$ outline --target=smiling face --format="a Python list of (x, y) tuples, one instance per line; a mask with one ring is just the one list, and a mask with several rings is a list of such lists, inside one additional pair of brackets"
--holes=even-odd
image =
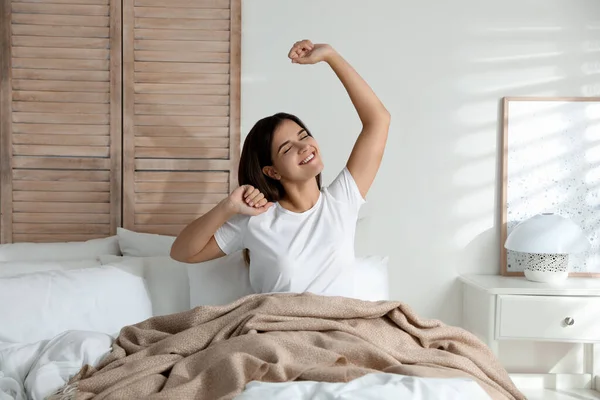
[(323, 164), (318, 146), (316, 140), (305, 131), (302, 127), (292, 120), (286, 119), (279, 124), (273, 135), (271, 150), (273, 165), (269, 167), (265, 167), (263, 172), (273, 178), (285, 182), (303, 182), (315, 178), (323, 169)]

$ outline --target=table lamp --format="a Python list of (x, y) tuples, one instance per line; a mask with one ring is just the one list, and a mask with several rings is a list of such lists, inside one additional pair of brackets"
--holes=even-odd
[(526, 262), (524, 273), (526, 278), (531, 281), (547, 283), (556, 283), (566, 280), (568, 276), (568, 254), (583, 252), (590, 248), (590, 243), (580, 227), (568, 218), (552, 213), (542, 213), (534, 216), (520, 223), (512, 230), (505, 243), (505, 249), (525, 254)]

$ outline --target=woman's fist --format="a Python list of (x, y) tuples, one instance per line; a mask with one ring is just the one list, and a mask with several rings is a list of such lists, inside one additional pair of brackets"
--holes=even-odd
[(305, 40), (294, 43), (288, 55), (293, 63), (304, 64), (315, 64), (322, 61), (326, 61), (330, 55), (334, 52), (333, 48), (327, 44), (314, 44), (309, 40)]
[(228, 199), (230, 206), (233, 207), (233, 211), (239, 214), (254, 216), (260, 215), (269, 209), (273, 204), (272, 202), (268, 202), (262, 193), (257, 189), (250, 185), (244, 185), (234, 190), (229, 196)]

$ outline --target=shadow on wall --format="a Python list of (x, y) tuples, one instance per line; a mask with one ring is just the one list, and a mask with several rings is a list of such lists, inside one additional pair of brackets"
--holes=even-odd
[[(499, 273), (500, 263), (501, 195), (502, 173), (501, 157), (502, 145), (502, 96), (600, 96), (600, 41), (596, 38), (600, 31), (600, 26), (589, 24), (580, 32), (581, 42), (567, 47), (564, 39), (565, 35), (574, 35), (566, 28), (551, 26), (543, 27), (483, 28), (477, 33), (485, 43), (494, 43), (489, 50), (482, 50), (483, 56), (472, 58), (473, 73), (465, 77), (468, 87), (477, 87), (480, 82), (484, 90), (473, 89), (470, 98), (481, 97), (480, 101), (462, 105), (458, 110), (458, 120), (469, 129), (456, 143), (456, 153), (462, 160), (453, 179), (456, 185), (467, 189), (467, 193), (457, 200), (454, 215), (459, 218), (454, 238), (457, 246), (464, 249), (464, 254), (469, 260), (459, 266), (458, 273)], [(550, 163), (558, 163), (570, 154), (561, 154), (550, 159), (532, 162), (532, 168), (541, 168)], [(493, 164), (495, 168), (494, 181), (490, 179), (489, 169)], [(535, 53), (527, 52), (527, 46), (538, 49)], [(562, 175), (556, 181), (568, 179), (570, 175)], [(596, 169), (597, 165), (589, 164), (590, 173)], [(490, 84), (485, 79), (495, 79), (496, 83)], [(496, 137), (495, 144), (491, 140), (493, 131)], [(538, 187), (540, 193), (549, 187)], [(535, 142), (527, 146), (536, 146)]]

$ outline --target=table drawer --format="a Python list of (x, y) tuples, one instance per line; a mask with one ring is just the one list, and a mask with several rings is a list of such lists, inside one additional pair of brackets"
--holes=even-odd
[(600, 297), (535, 296), (499, 295), (498, 299), (497, 334), (499, 339), (528, 339), (566, 341), (581, 341), (596, 342), (600, 341)]

